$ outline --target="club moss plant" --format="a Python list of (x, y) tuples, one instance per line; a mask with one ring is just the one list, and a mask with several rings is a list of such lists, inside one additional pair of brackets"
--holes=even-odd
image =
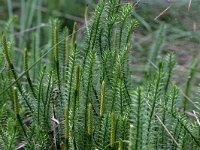
[[(13, 59), (15, 59), (15, 53), (6, 32), (3, 32), (1, 46), (3, 57), (6, 62), (6, 66), (1, 73), (0, 80), (0, 149), (58, 149), (87, 150), (97, 149), (101, 150), (110, 149), (146, 150), (153, 149), (200, 149), (200, 128), (198, 122), (198, 114), (195, 119), (190, 119), (182, 108), (182, 99), (179, 88), (171, 82), (171, 78), (175, 62), (172, 54), (160, 61), (157, 68), (149, 69), (142, 85), (135, 85), (130, 75), (130, 51), (131, 47), (130, 38), (132, 33), (135, 29), (137, 22), (132, 15), (133, 8), (131, 4), (127, 3), (121, 3), (117, 0), (101, 0), (97, 6), (92, 18), (89, 22), (83, 36), (84, 42), (82, 43), (78, 40), (76, 22), (71, 36), (67, 28), (62, 31), (57, 19), (51, 20), (49, 28), (49, 41), (45, 50), (38, 49), (36, 56), (35, 46), (24, 48), (23, 65), (16, 67)], [(193, 111), (199, 113), (199, 107), (195, 106)], [(160, 42), (157, 42), (158, 46), (154, 45), (154, 50), (159, 47)], [(32, 40), (34, 46), (35, 41), (39, 35)], [(19, 70), (24, 70), (21, 74)], [(42, 36), (38, 39), (42, 40)], [(155, 54), (153, 52), (152, 59)]]

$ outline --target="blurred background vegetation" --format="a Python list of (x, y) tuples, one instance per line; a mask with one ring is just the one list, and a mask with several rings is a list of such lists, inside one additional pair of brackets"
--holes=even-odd
[[(175, 53), (175, 56), (177, 61), (176, 74), (173, 78), (176, 83), (186, 89), (188, 82), (191, 84), (198, 85), (200, 79), (199, 72), (199, 62), (198, 58), (200, 53), (199, 47), (200, 37), (200, 0), (124, 0), (125, 4), (127, 2), (132, 3), (135, 7), (132, 16), (138, 19), (139, 24), (132, 38), (132, 50), (131, 52), (132, 56), (131, 63), (133, 70), (133, 78), (136, 83), (140, 83), (144, 79), (143, 77), (148, 69), (152, 69), (157, 60), (162, 58), (166, 53), (171, 52)], [(45, 35), (49, 33), (47, 29), (50, 18), (59, 18), (62, 29), (65, 25), (71, 30), (75, 20), (79, 28), (84, 27), (85, 23), (84, 16), (84, 11), (87, 4), (89, 8), (89, 17), (94, 10), (98, 0), (0, 0), (0, 26), (1, 24), (0, 32), (6, 30), (11, 39), (15, 39), (16, 41), (14, 50), (20, 55), (24, 47), (31, 47), (31, 42), (27, 45), (28, 41), (34, 40), (34, 35), (30, 36), (31, 32), (37, 30), (37, 35), (41, 35), (35, 38), (37, 43), (36, 50), (45, 47), (46, 40), (45, 39)], [(40, 38), (42, 38), (42, 42), (40, 42)], [(84, 32), (80, 32), (80, 35)], [(192, 80), (189, 80), (191, 76)]]

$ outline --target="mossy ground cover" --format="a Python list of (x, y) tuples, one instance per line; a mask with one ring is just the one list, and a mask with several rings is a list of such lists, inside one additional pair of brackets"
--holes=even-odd
[[(186, 51), (176, 53), (177, 47), (173, 47), (174, 45), (187, 48), (181, 41), (185, 41), (190, 35), (191, 39), (189, 46), (198, 39), (198, 32), (191, 32), (174, 28), (164, 22), (151, 23), (143, 20), (135, 12), (136, 8), (131, 4), (116, 0), (103, 0), (98, 3), (94, 13), (90, 16), (86, 7), (84, 15), (84, 24), (74, 23), (70, 30), (63, 22), (56, 18), (51, 18), (36, 8), (43, 8), (47, 2), (22, 0), (19, 4), (9, 0), (3, 2), (8, 11), (2, 21), (2, 32), (0, 50), (0, 124), (0, 149), (75, 149), (79, 150), (106, 149), (126, 149), (130, 150), (167, 149), (200, 149), (199, 96), (199, 90), (198, 85), (193, 83), (198, 81), (197, 75), (198, 71), (198, 57), (186, 56), (191, 65), (184, 74), (177, 74), (177, 61), (184, 66), (184, 59), (178, 55), (186, 55)], [(20, 16), (19, 18), (12, 12), (15, 5)], [(53, 9), (53, 0), (48, 9)], [(181, 80), (183, 75), (190, 78)], [(147, 27), (141, 33), (140, 30)], [(91, 6), (95, 3), (90, 2)]]

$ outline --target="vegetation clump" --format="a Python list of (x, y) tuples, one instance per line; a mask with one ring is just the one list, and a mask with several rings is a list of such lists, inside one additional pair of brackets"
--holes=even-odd
[[(3, 32), (1, 45), (2, 59), (6, 62), (4, 68), (2, 67), (0, 78), (0, 149), (57, 149), (90, 150), (97, 149), (102, 150), (109, 149), (113, 150), (118, 149), (138, 150), (159, 149), (200, 149), (200, 127), (198, 117), (199, 113), (199, 108), (198, 104), (194, 104), (193, 113), (194, 119), (189, 118), (183, 105), (188, 101), (187, 97), (183, 99), (180, 95), (180, 90), (171, 80), (175, 63), (172, 53), (156, 63), (154, 56), (155, 49), (152, 53), (152, 61), (156, 64), (155, 69), (149, 66), (144, 81), (141, 85), (134, 84), (130, 72), (130, 49), (131, 47), (130, 38), (138, 23), (132, 16), (133, 6), (127, 3), (122, 3), (118, 0), (101, 0), (96, 9), (91, 20), (85, 28), (84, 42), (80, 42), (77, 36), (76, 22), (74, 25), (71, 36), (67, 28), (62, 30), (58, 20), (51, 20), (49, 29), (50, 31), (48, 43), (44, 49), (37, 46), (40, 35), (34, 36), (32, 46), (25, 44), (29, 47), (24, 47), (24, 53), (17, 58), (13, 49), (16, 43), (12, 43), (7, 36), (7, 32)], [(158, 49), (161, 42), (157, 42), (154, 48)], [(36, 34), (41, 33), (36, 30)], [(161, 33), (164, 27), (161, 27)]]

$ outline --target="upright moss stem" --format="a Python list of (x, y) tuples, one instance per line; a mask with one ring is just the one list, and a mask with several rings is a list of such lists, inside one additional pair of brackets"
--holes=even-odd
[(76, 22), (74, 22), (72, 36), (72, 49), (74, 50), (75, 49), (76, 35)]
[(19, 111), (19, 102), (18, 98), (17, 89), (16, 87), (13, 87), (13, 100), (14, 110), (16, 118), (18, 121), (22, 129), (25, 136), (27, 137), (27, 134), (25, 128), (23, 124), (23, 122), (20, 116)]
[(88, 4), (85, 8), (84, 16), (86, 28), (88, 33)]
[[(66, 64), (68, 65), (69, 64), (69, 55), (71, 55), (69, 54), (69, 38), (68, 38), (68, 34), (66, 35), (66, 38), (65, 38), (65, 53), (67, 53), (65, 55), (67, 57), (65, 58), (66, 59)], [(68, 32), (67, 32), (68, 33)]]
[(59, 89), (60, 91), (60, 83), (61, 85), (60, 78), (59, 63), (59, 57), (58, 52), (59, 54), (58, 49), (58, 31), (57, 27), (55, 27), (54, 32), (54, 37), (53, 35), (54, 39), (54, 62), (56, 70), (57, 77)]
[(133, 126), (134, 125), (130, 124), (129, 137), (129, 139), (128, 150), (132, 150), (133, 148), (133, 140), (132, 142), (133, 138), (133, 134), (132, 136), (133, 130)]
[(105, 101), (105, 81), (103, 81), (101, 87), (101, 94), (100, 107), (100, 118), (102, 118), (104, 113), (104, 107), (105, 103), (104, 105)]
[(69, 149), (69, 111), (68, 106), (65, 107), (64, 116), (65, 120), (64, 125), (64, 134), (66, 146), (65, 145), (66, 149), (67, 150)]
[(116, 118), (114, 112), (112, 112), (111, 117), (111, 126), (110, 139), (110, 145), (112, 150), (114, 150), (115, 143), (115, 139), (116, 133), (115, 134), (116, 130)]
[(92, 123), (93, 119), (92, 114), (92, 105), (90, 102), (88, 105), (87, 115), (89, 116), (87, 117), (88, 119), (87, 125), (88, 123), (87, 127), (89, 128), (87, 128), (88, 140), (88, 148), (86, 149), (91, 150), (92, 148)]
[(14, 78), (16, 81), (17, 88), (18, 88), (20, 93), (23, 97), (25, 101), (26, 104), (31, 112), (32, 112), (32, 109), (28, 101), (27, 102), (27, 98), (24, 96), (21, 83), (20, 82), (19, 80), (18, 82), (18, 77), (16, 71), (12, 62), (9, 55), (8, 50), (8, 45), (7, 41), (6, 36), (4, 33), (2, 37), (3, 53), (5, 54), (6, 60), (10, 69), (12, 73)]
[(118, 150), (123, 150), (123, 142), (121, 138), (119, 141)]
[(28, 69), (28, 59), (27, 48), (25, 48), (24, 51), (24, 71), (25, 71), (27, 72), (25, 74), (26, 77), (31, 90), (34, 97), (35, 98), (37, 98), (34, 88), (32, 82), (30, 78), (29, 71), (27, 71), (26, 70), (29, 70)]

